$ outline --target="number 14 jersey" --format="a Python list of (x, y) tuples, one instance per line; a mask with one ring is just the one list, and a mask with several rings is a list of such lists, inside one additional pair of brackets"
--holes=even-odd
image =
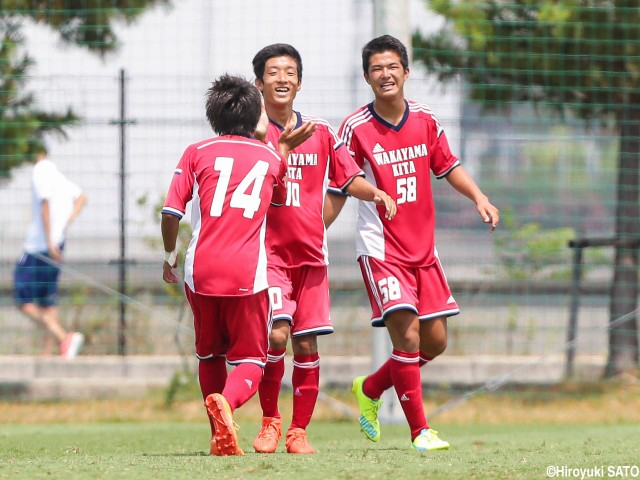
[(451, 153), (446, 136), (434, 115), (426, 105), (411, 101), (405, 101), (405, 113), (398, 125), (392, 125), (378, 115), (371, 104), (362, 107), (344, 120), (338, 132), (352, 156), (365, 173), (367, 180), (394, 198), (398, 208), (397, 215), (390, 221), (384, 217), (384, 208), (369, 202), (358, 201), (358, 213), (356, 239), (357, 256), (366, 255), (384, 261), (412, 267), (432, 265), (435, 260), (435, 212), (431, 182), (431, 172), (438, 178), (443, 178), (460, 163), (458, 159)]
[(191, 145), (186, 149), (175, 170), (162, 213), (174, 215), (180, 218), (184, 215), (187, 203), (192, 201), (191, 220), (193, 233), (185, 258), (185, 282), (194, 293), (214, 296), (239, 296), (253, 294), (267, 288), (266, 213), (270, 203), (283, 204), (286, 197), (286, 188), (283, 180), (286, 174), (286, 164), (279, 153), (257, 140), (234, 135), (227, 135), (207, 140)]

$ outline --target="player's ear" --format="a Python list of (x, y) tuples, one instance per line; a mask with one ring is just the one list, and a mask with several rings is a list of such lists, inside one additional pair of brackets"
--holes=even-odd
[(404, 70), (404, 78), (406, 81), (409, 77), (410, 70), (409, 67), (406, 67)]
[(261, 91), (259, 92), (263, 92), (263, 89), (264, 85), (261, 79), (256, 78), (254, 82), (255, 86)]
[(367, 72), (366, 71), (363, 75), (365, 80), (367, 84), (370, 84), (370, 81), (369, 76)]

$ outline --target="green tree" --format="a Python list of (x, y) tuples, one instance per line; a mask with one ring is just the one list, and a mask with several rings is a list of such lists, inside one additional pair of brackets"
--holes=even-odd
[(34, 61), (24, 50), (24, 40), (21, 30), (22, 25), (29, 21), (49, 27), (58, 33), (63, 42), (81, 47), (101, 56), (116, 50), (120, 44), (112, 26), (116, 22), (133, 23), (145, 10), (158, 5), (170, 6), (170, 0), (78, 0), (39, 1), (33, 0), (0, 0), (0, 179), (9, 177), (12, 169), (31, 159), (41, 147), (44, 134), (52, 133), (64, 137), (66, 128), (78, 122), (79, 118), (69, 106), (63, 113), (48, 112), (38, 107), (34, 93), (27, 91), (27, 84)]
[[(639, 180), (640, 154), (640, 18), (640, 10), (633, 0), (431, 0), (427, 2), (430, 9), (444, 17), (445, 25), (432, 35), (413, 34), (413, 59), (422, 63), (443, 82), (462, 79), (468, 84), (470, 99), (489, 109), (508, 110), (512, 105), (522, 102), (534, 102), (560, 114), (601, 121), (619, 133), (619, 150), (615, 220), (616, 236), (623, 239), (636, 237), (640, 232)], [(621, 243), (616, 248), (609, 314), (612, 321), (628, 315), (627, 322), (611, 327), (609, 335), (609, 355), (605, 375), (610, 376), (638, 366), (639, 357), (636, 309), (638, 293), (638, 250), (633, 242)]]

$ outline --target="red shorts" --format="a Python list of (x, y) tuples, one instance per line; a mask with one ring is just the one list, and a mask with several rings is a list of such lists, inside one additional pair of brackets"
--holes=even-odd
[(224, 356), (228, 364), (253, 363), (265, 366), (268, 343), (268, 337), (271, 327), (271, 316), (268, 292), (264, 290), (255, 294), (243, 296), (208, 296), (195, 293), (185, 284), (186, 296), (192, 308), (194, 319), (196, 355), (199, 359), (206, 359), (215, 357)]
[(424, 267), (409, 267), (380, 261), (374, 258), (363, 255), (358, 259), (372, 309), (372, 326), (380, 327), (384, 326), (385, 317), (392, 312), (403, 309), (407, 309), (415, 312), (421, 320), (452, 316), (459, 314), (459, 308), (452, 295), (438, 258), (434, 264)]
[(291, 323), (291, 333), (293, 337), (312, 334), (321, 335), (333, 333), (334, 329), (330, 317), (330, 302), (327, 266), (306, 266), (291, 268), (285, 268), (269, 265), (268, 270), (269, 293), (273, 314), (273, 320), (285, 320)]

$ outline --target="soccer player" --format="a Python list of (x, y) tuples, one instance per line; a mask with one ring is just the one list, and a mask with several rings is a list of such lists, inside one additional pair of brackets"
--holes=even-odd
[(329, 313), (330, 304), (327, 271), (327, 245), (323, 214), (325, 193), (330, 179), (339, 188), (379, 210), (381, 216), (390, 219), (395, 215), (396, 205), (388, 195), (365, 180), (362, 172), (328, 123), (321, 119), (301, 114), (293, 109), (293, 101), (301, 87), (302, 63), (299, 52), (289, 44), (275, 44), (263, 47), (252, 60), (257, 86), (262, 93), (269, 122), (266, 142), (274, 144), (286, 124), (312, 123), (316, 129), (311, 137), (289, 153), (287, 195), (285, 207), (269, 210), (266, 237), (269, 252), (273, 257), (268, 269), (269, 289), (273, 311), (273, 324), (269, 338), (267, 363), (258, 392), (263, 413), (262, 427), (253, 444), (256, 453), (275, 453), (282, 434), (282, 421), (278, 406), (278, 398), (284, 373), (284, 360), (287, 343), (290, 336), (293, 350), (293, 412), (285, 443), (287, 452), (298, 454), (315, 453), (305, 434), (318, 397), (320, 361), (316, 337), (334, 332)]
[[(255, 131), (266, 132), (266, 115), (262, 115), (261, 94), (253, 84), (239, 77), (224, 75), (214, 81), (206, 96), (206, 115), (214, 131), (220, 135), (191, 145), (186, 149), (175, 170), (162, 213), (161, 229), (165, 252), (163, 268), (163, 281), (177, 284), (178, 278), (172, 269), (177, 263), (175, 250), (179, 224), (188, 202), (193, 202), (191, 215), (193, 235), (185, 256), (185, 291), (194, 315), (196, 354), (199, 359), (199, 380), (212, 430), (210, 449), (211, 455), (245, 455), (239, 446), (232, 412), (256, 394), (265, 364), (271, 318), (267, 286), (266, 213), (270, 204), (281, 205), (286, 199), (286, 156), (290, 148), (285, 140), (295, 135), (288, 126), (278, 144), (279, 153), (253, 137)], [(227, 376), (225, 361), (237, 367)], [(302, 131), (302, 140), (309, 136)]]
[(424, 104), (405, 99), (404, 85), (409, 76), (408, 58), (405, 46), (393, 36), (383, 35), (368, 42), (362, 50), (362, 65), (365, 79), (373, 91), (374, 101), (345, 118), (339, 132), (348, 149), (369, 180), (384, 191), (393, 192), (398, 208), (398, 214), (391, 223), (367, 202), (359, 202), (357, 225), (357, 256), (372, 308), (372, 327), (387, 327), (393, 348), (391, 358), (371, 375), (357, 377), (353, 383), (353, 391), (359, 404), (361, 429), (370, 440), (377, 442), (380, 438), (378, 413), (382, 391), (394, 386), (410, 428), (412, 446), (419, 451), (450, 448), (429, 426), (423, 408), (420, 366), (444, 352), (447, 342), (447, 317), (460, 313), (439, 261), (434, 239), (435, 215), (430, 173), (439, 179), (444, 178), (458, 191), (473, 201), (483, 222), (490, 224), (490, 232), (495, 229), (499, 221), (499, 211), (489, 201), (451, 152), (444, 132), (430, 108)]
[(68, 359), (76, 358), (84, 342), (84, 336), (78, 332), (67, 332), (59, 322), (57, 302), (58, 282), (64, 247), (66, 232), (86, 203), (87, 197), (81, 188), (67, 178), (47, 156), (47, 148), (44, 144), (40, 147), (32, 173), (32, 218), (24, 245), (24, 252), (16, 265), (14, 272), (14, 297), (17, 308), (33, 321), (46, 330), (48, 334), (58, 342), (61, 356)]

